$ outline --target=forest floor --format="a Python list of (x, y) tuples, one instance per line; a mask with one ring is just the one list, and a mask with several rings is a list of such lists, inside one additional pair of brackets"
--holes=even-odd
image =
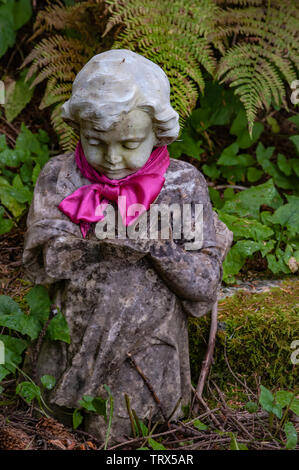
[[(108, 444), (108, 449), (134, 450), (142, 447), (161, 449), (196, 449), (200, 450), (239, 449), (259, 450), (264, 449), (285, 449), (285, 437), (281, 423), (277, 420), (275, 426), (269, 426), (269, 413), (259, 406), (256, 412), (249, 412), (246, 406), (247, 402), (258, 404), (261, 378), (257, 377), (256, 387), (248, 386), (245, 378), (236, 370), (232, 372), (230, 384), (222, 388), (210, 375), (208, 379), (203, 399), (195, 404), (195, 412), (187, 414), (183, 420), (175, 423), (163, 423), (156, 427), (151, 428), (150, 435), (140, 436), (133, 437), (122, 438), (112, 444)], [(74, 430), (59, 423), (52, 418), (43, 415), (36, 405), (29, 405), (14, 393), (18, 378), (9, 378), (1, 383), (5, 388), (5, 392), (0, 397), (0, 449), (65, 450), (99, 450), (104, 448), (104, 443), (99, 441), (93, 436), (80, 429)], [(234, 303), (225, 304), (229, 297), (233, 299), (242, 294), (242, 304), (235, 303), (237, 309), (253, 308), (249, 300), (251, 296), (244, 297), (245, 293), (254, 295), (260, 308), (271, 308), (273, 304), (272, 287), (279, 288), (284, 297), (281, 301), (286, 306), (289, 298), (293, 307), (299, 304), (299, 280), (291, 277), (286, 281), (275, 279), (265, 279), (252, 269), (248, 276), (244, 272), (234, 286), (222, 286), (220, 292), (219, 319), (222, 319), (224, 312), (233, 308)], [(0, 294), (12, 296), (16, 301), (21, 301), (32, 285), (25, 279), (21, 260), (25, 226), (25, 217), (14, 230), (0, 238)], [(298, 417), (292, 412), (290, 418), (295, 427), (299, 431)], [(268, 290), (270, 296), (264, 294)]]

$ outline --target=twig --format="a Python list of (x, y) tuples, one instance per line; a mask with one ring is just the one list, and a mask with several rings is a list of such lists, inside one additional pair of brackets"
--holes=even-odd
[(243, 425), (240, 421), (233, 416), (232, 412), (227, 405), (225, 400), (224, 395), (217, 385), (213, 380), (212, 382), (215, 387), (217, 391), (221, 401), (223, 404), (225, 410), (228, 415), (228, 419), (229, 419), (247, 435), (251, 441), (251, 443), (254, 439), (254, 436), (251, 435)]
[[(140, 441), (144, 440), (144, 436), (139, 438), (135, 438), (121, 443), (109, 448), (108, 450), (114, 450), (117, 448), (122, 447), (129, 444), (136, 443)], [(155, 438), (167, 435), (172, 434), (179, 431), (183, 432), (183, 428), (182, 430), (178, 425), (178, 428), (173, 429), (159, 433), (150, 435), (153, 438)], [(210, 415), (214, 412), (218, 410), (220, 408), (216, 408), (212, 410), (210, 410), (193, 419), (187, 423), (184, 424), (186, 425), (191, 424), (194, 420), (201, 419)]]
[(2, 132), (14, 147), (16, 143), (16, 139), (11, 136), (7, 131), (6, 129), (0, 128), (1, 134)]
[(215, 345), (217, 329), (218, 304), (217, 299), (212, 308), (211, 318), (211, 322), (209, 338), (208, 346), (204, 360), (202, 362), (202, 366), (201, 371), (196, 390), (196, 394), (200, 397), (202, 397), (202, 395), (208, 373), (209, 373), (210, 367), (212, 362)]
[(19, 276), (20, 272), (20, 270), (18, 270), (16, 275), (9, 280), (7, 284), (7, 287), (9, 287), (11, 283), (12, 284)]
[(139, 419), (135, 410), (135, 409), (132, 408), (132, 412), (134, 419), (135, 420), (139, 435), (142, 436), (143, 436), (143, 434), (140, 424)]
[(39, 335), (34, 352), (33, 357), (33, 368), (32, 373), (34, 381), (36, 381), (37, 377), (37, 364), (38, 354), (39, 354), (42, 343), (50, 322), (53, 318), (56, 307), (55, 306), (51, 306), (49, 316), (42, 329)]
[(126, 393), (125, 396), (125, 401), (129, 417), (131, 425), (132, 433), (134, 437), (135, 439), (136, 437), (136, 433), (132, 411), (130, 404), (130, 400), (128, 395)]
[[(191, 386), (192, 389), (194, 393), (194, 398), (196, 398), (204, 407), (207, 411), (211, 411), (209, 407), (205, 401), (204, 401), (202, 397), (198, 396), (196, 390)], [(215, 415), (214, 415), (212, 411), (210, 414), (211, 415), (211, 419), (213, 420), (217, 427), (219, 427), (220, 430), (224, 431), (224, 429), (223, 427), (218, 420)]]
[(232, 370), (228, 360), (226, 349), (226, 338), (225, 336), (224, 354), (225, 361), (227, 365), (229, 370), (232, 375), (237, 381), (243, 387), (251, 393), (251, 395), (255, 397), (255, 395), (253, 391), (245, 384), (238, 378)]
[(167, 423), (169, 423), (169, 422), (177, 410), (182, 400), (182, 397), (180, 397), (175, 406), (173, 410), (167, 419)]
[(248, 187), (237, 185), (216, 185), (218, 186), (213, 186), (214, 189), (224, 189), (229, 188), (241, 190), (247, 190), (248, 188)]
[(148, 378), (143, 373), (130, 353), (126, 353), (130, 361), (131, 365), (133, 365), (143, 380), (151, 394), (159, 409), (166, 423), (167, 421), (167, 416), (160, 401), (155, 392)]
[[(102, 445), (103, 445), (102, 441), (101, 441), (98, 439), (93, 435), (85, 431), (76, 429), (74, 433), (77, 434), (82, 434), (82, 435), (87, 437), (91, 440), (95, 441), (97, 444)], [(72, 429), (67, 428), (68, 431), (72, 432), (74, 430)]]
[(5, 123), (16, 135), (16, 137), (19, 133), (19, 130), (12, 124), (5, 119), (1, 116), (0, 115), (0, 119), (5, 122)]

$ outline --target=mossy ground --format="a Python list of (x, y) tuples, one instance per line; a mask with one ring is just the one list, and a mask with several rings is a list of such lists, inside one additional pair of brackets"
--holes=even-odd
[[(220, 327), (217, 333), (213, 365), (209, 376), (231, 395), (242, 395), (242, 387), (238, 387), (236, 379), (232, 376), (225, 358), (225, 351), (232, 371), (239, 378), (255, 388), (260, 383), (272, 389), (281, 388), (298, 391), (298, 366), (291, 363), (291, 342), (299, 339), (299, 281), (285, 281), (280, 288), (275, 288), (270, 291), (258, 294), (254, 294), (242, 291), (219, 302), (218, 317)], [(209, 336), (210, 315), (198, 319), (190, 318), (189, 323), (189, 335), (191, 370), (193, 383), (196, 384), (198, 379)]]

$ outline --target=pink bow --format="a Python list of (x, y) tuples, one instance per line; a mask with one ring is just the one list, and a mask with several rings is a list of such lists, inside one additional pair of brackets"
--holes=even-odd
[[(112, 180), (104, 175), (97, 172), (87, 161), (80, 140), (75, 151), (75, 159), (78, 167), (83, 176), (94, 184), (84, 185), (68, 196), (57, 207), (75, 223), (80, 225), (81, 232), (84, 238), (85, 238), (91, 224), (102, 220), (104, 216), (102, 212), (110, 201), (118, 201), (118, 196), (126, 196), (120, 199), (126, 202), (119, 205), (119, 209), (124, 225), (132, 225), (139, 216), (150, 208), (150, 204), (154, 201), (160, 192), (165, 181), (164, 175), (169, 165), (170, 161), (167, 146), (156, 148), (151, 154), (145, 165), (136, 172), (119, 180)], [(133, 204), (141, 204), (144, 208), (141, 207), (135, 215), (127, 215), (128, 207)]]

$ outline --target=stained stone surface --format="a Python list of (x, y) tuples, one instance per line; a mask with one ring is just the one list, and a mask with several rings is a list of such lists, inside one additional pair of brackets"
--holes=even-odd
[[(203, 203), (204, 242), (201, 250), (187, 251), (184, 247), (184, 240), (135, 240), (129, 239), (99, 240), (92, 230), (84, 240), (78, 225), (72, 223), (57, 207), (61, 200), (83, 185), (90, 184), (81, 174), (76, 165), (73, 154), (64, 154), (51, 159), (44, 167), (38, 179), (28, 217), (23, 260), (29, 277), (34, 283), (46, 285), (50, 284), (52, 297), (65, 316), (70, 330), (71, 344), (55, 341), (43, 343), (37, 365), (38, 378), (45, 374), (56, 376), (57, 384), (47, 397), (49, 404), (57, 409), (76, 408), (83, 395), (108, 397), (103, 384), (110, 386), (114, 400), (112, 435), (130, 434), (130, 424), (123, 394), (130, 396), (131, 404), (140, 419), (151, 418), (152, 422), (162, 419), (160, 411), (143, 379), (128, 359), (128, 352), (151, 384), (167, 416), (171, 414), (181, 396), (181, 405), (189, 404), (191, 391), (187, 326), (187, 315), (200, 316), (208, 312), (216, 298), (222, 274), (222, 261), (232, 240), (232, 235), (213, 213), (205, 180), (199, 171), (189, 163), (171, 159), (166, 175), (166, 181), (155, 203)], [(90, 414), (85, 421), (86, 430), (102, 438), (107, 428), (102, 417)], [(181, 415), (180, 405), (173, 418)]]

